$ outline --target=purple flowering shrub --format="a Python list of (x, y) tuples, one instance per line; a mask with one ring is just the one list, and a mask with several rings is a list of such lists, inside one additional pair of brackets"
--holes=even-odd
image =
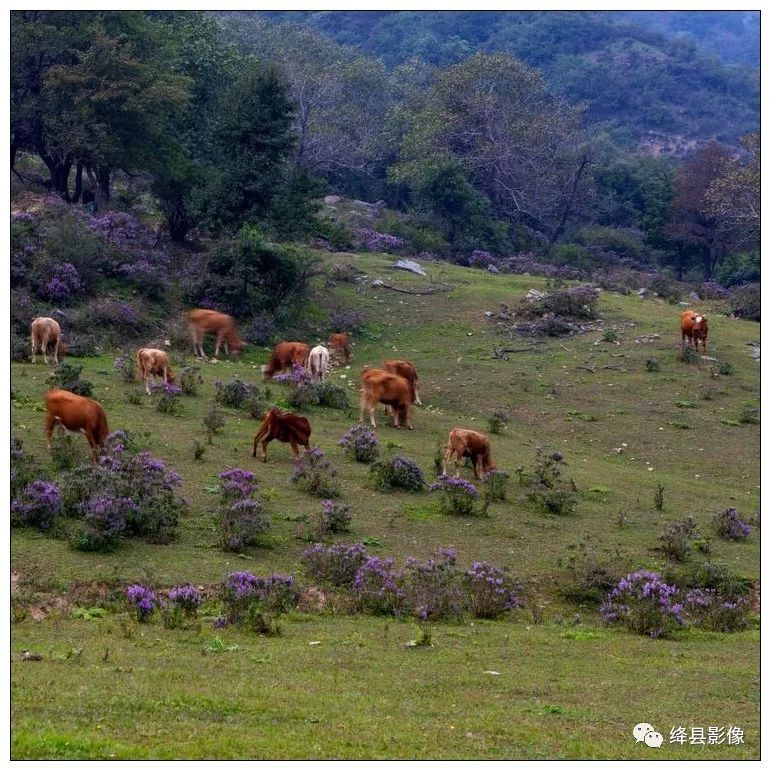
[(10, 444), (10, 495), (12, 500), (20, 496), (27, 485), (33, 481), (40, 478), (41, 469), (35, 459), (24, 450), (22, 441), (16, 436), (12, 436)]
[(143, 256), (133, 263), (125, 263), (119, 266), (118, 271), (119, 275), (128, 282), (140, 293), (150, 300), (155, 302), (165, 299), (171, 284), (168, 275), (169, 268), (164, 258), (156, 256), (154, 262)]
[(221, 597), (226, 609), (226, 618), (229, 623), (239, 625), (261, 634), (276, 635), (280, 633), (278, 619), (296, 605), (298, 598), (298, 592), (292, 576), (275, 573), (265, 579), (248, 572), (235, 572), (229, 574), (221, 588)]
[(732, 632), (744, 629), (748, 626), (749, 603), (743, 598), (726, 598), (713, 589), (694, 588), (686, 593), (684, 601), (685, 611), (689, 620), (695, 625), (710, 631)]
[(397, 236), (385, 233), (379, 233), (370, 228), (360, 227), (355, 229), (356, 242), (358, 247), (367, 251), (388, 252), (397, 250), (404, 247), (405, 243), (404, 239)]
[(126, 251), (132, 251), (138, 249), (151, 249), (155, 238), (154, 233), (148, 228), (141, 224), (136, 217), (126, 212), (112, 211), (98, 217), (91, 217), (88, 229), (102, 240)]
[(270, 528), (270, 520), (264, 509), (263, 503), (256, 495), (258, 487), (253, 473), (236, 468), (226, 470), (219, 474), (220, 484), (220, 496), (217, 520), (220, 546), (225, 550), (237, 552), (248, 546), (253, 545), (258, 541), (258, 536)]
[(301, 453), (299, 457), (294, 460), (294, 470), (290, 480), (301, 490), (313, 495), (325, 498), (335, 498), (340, 496), (337, 478), (337, 470), (318, 447), (314, 447)]
[(634, 632), (656, 638), (670, 635), (674, 631), (685, 624), (683, 599), (677, 586), (664, 583), (658, 573), (641, 570), (623, 577), (610, 593), (600, 608), (600, 613), (604, 621), (609, 624), (622, 624)]
[(140, 584), (134, 584), (126, 587), (126, 595), (129, 603), (135, 612), (138, 622), (147, 622), (158, 607), (157, 598), (155, 592), (148, 587)]
[(367, 558), (366, 548), (362, 543), (348, 544), (335, 544), (326, 546), (322, 543), (317, 543), (304, 551), (300, 557), (308, 574), (315, 579), (339, 587), (350, 588), (356, 576), (358, 570), (363, 564)]
[(37, 292), (40, 297), (56, 304), (67, 304), (81, 291), (82, 285), (77, 268), (72, 263), (66, 262), (55, 265), (46, 272), (45, 282), (40, 284), (37, 288)]
[(150, 307), (138, 300), (126, 301), (108, 298), (101, 298), (92, 301), (80, 308), (75, 316), (74, 323), (75, 330), (86, 332), (96, 329), (102, 329), (109, 330), (123, 339), (144, 336), (152, 330), (153, 324), (149, 317)]
[(78, 550), (94, 552), (111, 552), (118, 548), (121, 537), (125, 534), (127, 515), (137, 516), (138, 512), (136, 504), (131, 498), (126, 497), (120, 498), (108, 496), (91, 497), (79, 505), (79, 514), (82, 519), (81, 526), (72, 539), (73, 546)]
[(317, 529), (317, 533), (320, 538), (329, 535), (349, 532), (352, 518), (350, 510), (350, 506), (330, 499), (321, 500), (321, 507), (320, 518)]
[(365, 318), (365, 311), (358, 309), (340, 309), (330, 314), (330, 318), (329, 327), (331, 332), (338, 333), (344, 333), (361, 330), (364, 324)]
[(256, 345), (265, 346), (272, 345), (275, 340), (277, 332), (277, 327), (275, 322), (268, 316), (264, 314), (256, 314), (246, 328), (243, 335), (245, 340)]
[(402, 613), (406, 606), (406, 597), (402, 586), (403, 580), (403, 573), (396, 568), (393, 558), (382, 558), (374, 556), (367, 556), (364, 562), (357, 570), (352, 585), (352, 592), (358, 607), (362, 611), (377, 615), (397, 615)]
[(485, 269), (492, 265), (497, 265), (497, 259), (494, 255), (487, 251), (481, 250), (474, 250), (468, 258), (468, 265), (472, 267), (477, 267)]
[(461, 574), (456, 565), (456, 548), (441, 549), (432, 557), (423, 562), (409, 557), (403, 577), (403, 590), (405, 603), (419, 620), (425, 621), (455, 618), (462, 616), (465, 608), (465, 596), (461, 582)]
[(23, 489), (18, 499), (11, 500), (11, 521), (13, 525), (33, 526), (43, 529), (49, 529), (54, 519), (61, 511), (61, 496), (59, 487), (56, 483), (42, 480), (35, 480), (26, 485)]
[(425, 479), (423, 471), (416, 462), (407, 457), (400, 455), (396, 455), (372, 464), (370, 472), (375, 487), (383, 492), (395, 488), (410, 491), (422, 491), (425, 487)]
[(719, 537), (725, 539), (737, 541), (746, 539), (750, 535), (752, 528), (750, 524), (742, 518), (741, 514), (734, 508), (728, 508), (715, 514), (712, 520), (712, 526)]
[(474, 616), (480, 618), (495, 619), (516, 608), (520, 604), (515, 591), (515, 587), (509, 576), (502, 569), (487, 562), (473, 562), (471, 568), (464, 573), (464, 585), (469, 608)]
[(248, 384), (236, 377), (231, 379), (224, 383), (218, 379), (214, 382), (216, 402), (222, 405), (246, 410), (252, 418), (261, 418), (267, 407), (267, 402), (271, 395), (267, 388), (262, 389), (258, 385)]
[(699, 296), (703, 299), (726, 299), (729, 295), (729, 291), (718, 282), (711, 280), (699, 284), (696, 291)]
[(51, 385), (74, 393), (78, 395), (89, 397), (93, 396), (93, 384), (89, 381), (79, 379), (83, 366), (65, 362), (59, 364), (49, 377)]
[(132, 383), (136, 381), (136, 368), (133, 357), (127, 353), (123, 353), (113, 361), (113, 369), (119, 376), (122, 382), (127, 383)]
[(166, 599), (162, 605), (162, 620), (165, 627), (170, 628), (179, 628), (184, 626), (186, 621), (197, 618), (198, 610), (203, 600), (201, 593), (196, 587), (190, 584), (186, 584), (170, 588), (166, 594)]
[(477, 512), (477, 502), (479, 498), (479, 493), (476, 487), (470, 482), (464, 479), (445, 475), (441, 475), (438, 480), (429, 487), (429, 492), (440, 492), (439, 503), (440, 511), (445, 514), (454, 515), (472, 515)]
[(179, 386), (183, 394), (189, 396), (196, 396), (198, 385), (202, 385), (204, 381), (200, 373), (200, 367), (196, 366), (186, 366), (181, 369), (178, 378)]
[(494, 468), (483, 475), (482, 493), (485, 503), (506, 500), (508, 482), (511, 476), (508, 473), (500, 469)]
[(362, 463), (371, 463), (375, 461), (379, 454), (379, 447), (376, 435), (370, 427), (362, 423), (359, 423), (348, 430), (343, 436), (338, 443), (344, 450), (347, 455)]
[(574, 604), (598, 607), (607, 595), (628, 571), (627, 558), (617, 551), (599, 550), (595, 547), (584, 542), (569, 546), (571, 553), (566, 559), (559, 559), (558, 565), (564, 569), (559, 584), (559, 591), (566, 600)]
[(160, 394), (156, 404), (156, 410), (162, 413), (173, 414), (178, 414), (180, 406), (179, 397), (182, 393), (182, 388), (174, 384), (163, 382), (153, 382), (150, 386), (151, 393)]

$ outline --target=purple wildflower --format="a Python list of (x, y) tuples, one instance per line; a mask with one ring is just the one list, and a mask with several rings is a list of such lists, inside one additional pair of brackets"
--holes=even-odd
[(138, 622), (146, 622), (158, 606), (155, 593), (148, 587), (140, 584), (134, 584), (126, 587), (126, 594), (129, 602), (135, 610)]
[(61, 512), (61, 494), (57, 483), (40, 480), (35, 480), (25, 486), (20, 499), (13, 500), (11, 504), (11, 511), (12, 521), (19, 524), (36, 526), (42, 529), (48, 529), (51, 525), (55, 516)]

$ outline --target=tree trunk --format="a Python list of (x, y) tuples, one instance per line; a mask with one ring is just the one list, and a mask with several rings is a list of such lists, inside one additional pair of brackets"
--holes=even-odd
[(173, 203), (167, 213), (166, 218), (170, 237), (173, 242), (178, 243), (184, 242), (186, 235), (191, 228), (191, 223), (184, 206), (184, 202), (180, 200)]
[(58, 160), (46, 155), (40, 155), (49, 170), (51, 188), (65, 200), (69, 202), (70, 198), (68, 188), (68, 182), (72, 161), (68, 159), (63, 160)]
[(569, 196), (567, 200), (558, 225), (554, 230), (549, 240), (549, 246), (553, 246), (558, 240), (564, 232), (568, 218), (571, 213), (580, 180), (588, 163), (588, 156), (584, 155), (575, 174)]
[(76, 167), (75, 184), (75, 188), (73, 194), (71, 198), (71, 202), (76, 203), (80, 200), (82, 190), (83, 162), (78, 162)]

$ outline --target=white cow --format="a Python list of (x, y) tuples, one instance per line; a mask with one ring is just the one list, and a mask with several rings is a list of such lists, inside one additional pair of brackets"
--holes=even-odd
[(330, 364), (330, 357), (328, 349), (322, 345), (318, 345), (311, 349), (308, 359), (308, 363), (310, 375), (313, 382), (324, 381), (328, 369)]

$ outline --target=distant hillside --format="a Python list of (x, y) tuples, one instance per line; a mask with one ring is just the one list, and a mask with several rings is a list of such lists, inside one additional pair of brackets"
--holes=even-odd
[(740, 135), (757, 130), (759, 118), (759, 77), (756, 68), (759, 40), (756, 14), (737, 13), (591, 12), (300, 12), (231, 12), (224, 14), (230, 24), (243, 24), (255, 15), (275, 21), (314, 27), (333, 40), (379, 58), (391, 69), (413, 57), (439, 67), (468, 58), (474, 51), (507, 52), (542, 71), (553, 88), (571, 100), (588, 102), (587, 120), (605, 125), (616, 141), (676, 154), (695, 143), (711, 139), (732, 144)]

